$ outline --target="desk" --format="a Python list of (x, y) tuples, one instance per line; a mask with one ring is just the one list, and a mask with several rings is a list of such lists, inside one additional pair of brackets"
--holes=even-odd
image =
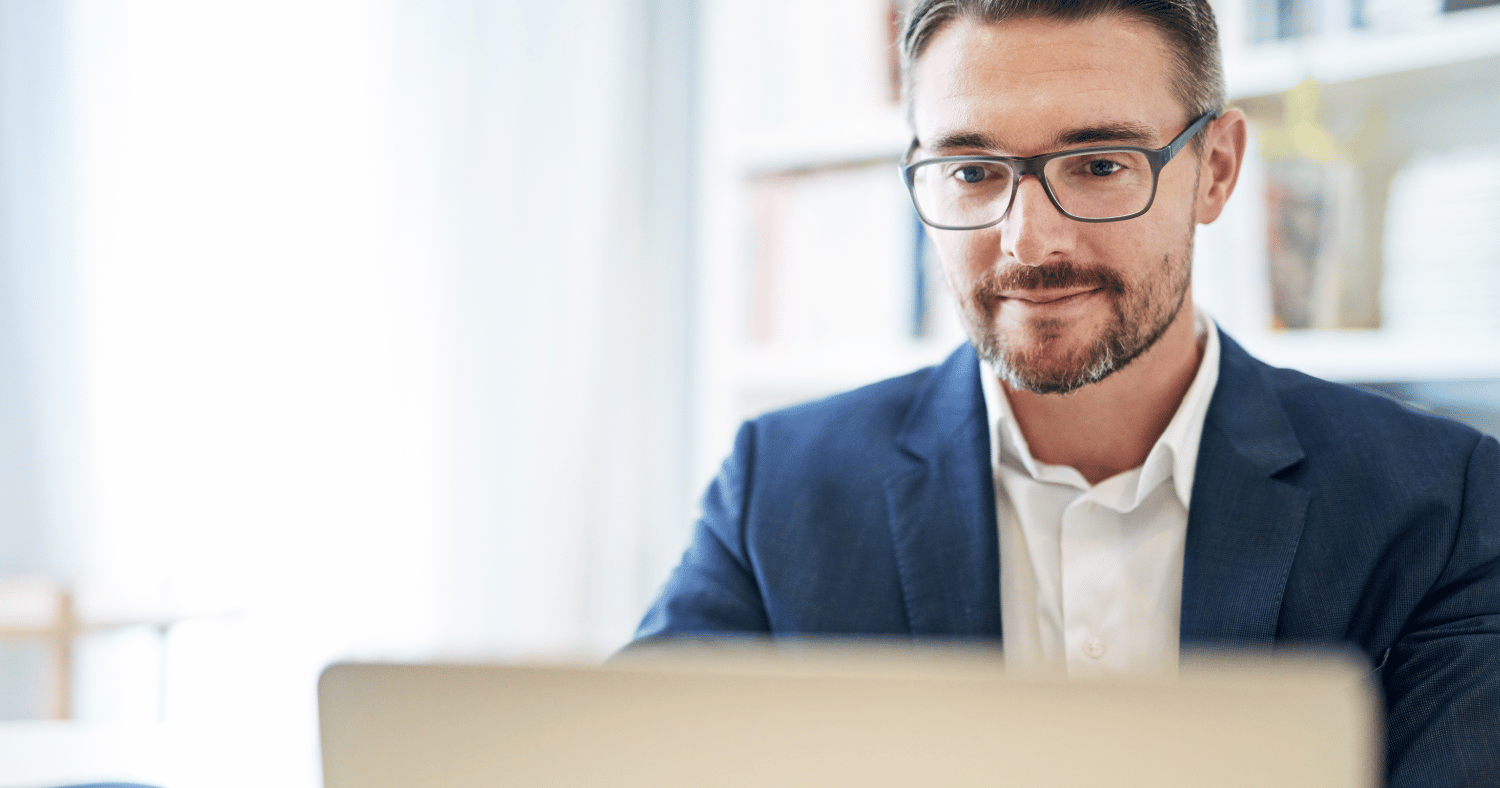
[(304, 749), (277, 739), (268, 744), (264, 737), (246, 735), (246, 731), (228, 731), (154, 723), (93, 723), (73, 721), (0, 722), (0, 788), (45, 788), (102, 781), (126, 781), (167, 788), (319, 788), (313, 741)]
[(37, 576), (0, 576), (0, 639), (29, 640), (47, 643), (51, 654), (52, 682), (49, 715), (52, 720), (67, 720), (73, 717), (74, 654), (76, 639), (81, 635), (147, 626), (155, 631), (162, 646), (162, 692), (165, 692), (165, 643), (172, 627), (193, 617), (204, 618), (232, 613), (201, 614), (190, 616), (174, 613), (99, 619), (79, 616), (72, 592), (49, 578)]
[(0, 722), (0, 786), (7, 788), (28, 788), (110, 780), (125, 780), (163, 786), (171, 776), (163, 770), (169, 757), (169, 736), (160, 724), (130, 725), (108, 725), (58, 721)]

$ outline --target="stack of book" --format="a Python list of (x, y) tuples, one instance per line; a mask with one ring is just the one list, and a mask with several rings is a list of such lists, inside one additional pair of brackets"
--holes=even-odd
[(1385, 326), (1391, 329), (1426, 334), (1441, 334), (1454, 341), (1466, 334), (1500, 332), (1500, 146), (1491, 145), (1415, 157), (1392, 181), (1385, 224), (1382, 300)]

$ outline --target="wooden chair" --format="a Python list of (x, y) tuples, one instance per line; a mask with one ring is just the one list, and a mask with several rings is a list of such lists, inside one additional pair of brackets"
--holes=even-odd
[(186, 619), (169, 616), (103, 620), (80, 620), (75, 605), (75, 598), (67, 587), (46, 577), (24, 575), (0, 578), (0, 639), (39, 641), (47, 643), (50, 654), (51, 691), (48, 706), (48, 718), (62, 720), (72, 719), (74, 668), (74, 650), (77, 639), (80, 635), (131, 627), (149, 627), (155, 630), (163, 645), (171, 627)]

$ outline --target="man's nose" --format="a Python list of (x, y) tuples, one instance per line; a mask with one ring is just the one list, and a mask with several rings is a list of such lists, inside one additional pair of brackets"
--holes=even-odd
[(1038, 178), (1029, 175), (1020, 177), (1009, 212), (999, 226), (1003, 253), (1023, 265), (1038, 266), (1069, 256), (1079, 223), (1062, 214), (1048, 197), (1042, 184)]

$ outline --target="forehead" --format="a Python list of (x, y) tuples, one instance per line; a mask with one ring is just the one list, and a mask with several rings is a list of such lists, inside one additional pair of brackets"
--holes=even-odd
[(1172, 56), (1162, 35), (1147, 22), (1111, 15), (1075, 22), (1022, 18), (989, 25), (956, 19), (937, 33), (913, 69), (912, 117), (918, 139), (924, 143), (941, 136), (974, 132), (995, 140), (1016, 156), (1046, 151), (1059, 135), (1071, 129), (1098, 127), (1102, 125), (1149, 126), (1164, 134), (1175, 131), (1166, 127), (1181, 121), (1182, 109), (1171, 89)]

